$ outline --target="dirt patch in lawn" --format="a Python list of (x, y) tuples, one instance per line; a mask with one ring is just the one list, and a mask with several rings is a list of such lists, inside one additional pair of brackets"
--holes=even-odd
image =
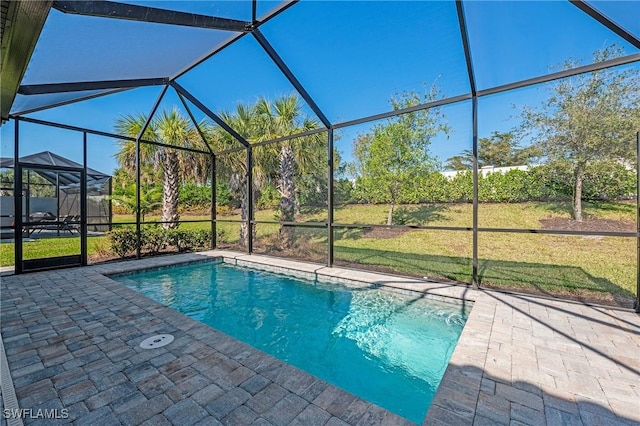
[(411, 229), (405, 228), (393, 228), (375, 227), (370, 228), (365, 228), (361, 238), (382, 239), (389, 239), (398, 237), (412, 230)]
[(578, 231), (601, 232), (636, 232), (636, 224), (630, 221), (609, 219), (588, 219), (581, 222), (566, 218), (550, 218), (546, 219), (539, 219), (543, 230), (561, 230)]

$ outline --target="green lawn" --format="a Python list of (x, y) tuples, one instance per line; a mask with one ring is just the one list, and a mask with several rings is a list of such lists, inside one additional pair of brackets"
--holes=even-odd
[[(478, 250), (480, 279), (483, 285), (567, 296), (605, 302), (618, 302), (628, 307), (636, 291), (636, 242), (635, 238), (569, 236), (483, 232), (479, 234)], [(383, 269), (401, 273), (470, 282), (472, 273), (472, 233), (463, 231), (413, 230), (387, 238), (371, 238), (362, 230), (345, 228), (336, 231), (335, 255), (337, 264), (359, 264), (374, 269)], [(558, 218), (570, 219), (569, 205), (545, 203), (524, 203), (520, 204), (480, 204), (479, 209), (479, 227), (541, 229), (541, 219)], [(472, 206), (468, 204), (461, 205), (407, 206), (402, 218), (406, 224), (441, 226), (470, 227), (472, 220)], [(335, 211), (335, 221), (339, 223), (365, 223), (382, 224), (386, 222), (387, 206), (351, 206)], [(635, 203), (584, 204), (586, 216), (591, 219), (603, 219), (635, 223)]]
[[(627, 306), (635, 294), (636, 276), (636, 242), (634, 238), (610, 237), (591, 237), (483, 232), (479, 234), (479, 273), (483, 285), (581, 298), (609, 303), (617, 302)], [(429, 230), (389, 230), (385, 228), (336, 228), (335, 233), (335, 264), (354, 266), (420, 276), (469, 282), (471, 278), (472, 233), (467, 231)], [(523, 203), (519, 204), (482, 204), (479, 208), (479, 227), (541, 229), (541, 219), (570, 218), (567, 204)], [(281, 256), (289, 256), (320, 262), (326, 259), (326, 228), (297, 228), (297, 246), (292, 250), (284, 251), (279, 248), (278, 225), (258, 224), (255, 251)], [(421, 225), (471, 227), (472, 207), (469, 203), (456, 205), (402, 206), (394, 217), (399, 223)], [(335, 209), (335, 222), (351, 224), (385, 224), (387, 215), (387, 205), (355, 205)], [(635, 223), (635, 204), (630, 203), (585, 204), (587, 218)], [(66, 254), (80, 246), (76, 238), (55, 238), (27, 243), (30, 258)], [(233, 247), (238, 240), (240, 224), (219, 222), (216, 229), (224, 235), (219, 241), (221, 246)], [(106, 237), (91, 237), (89, 241), (89, 254), (107, 252)], [(0, 262), (4, 265), (13, 264), (13, 244), (0, 244)], [(322, 221), (326, 219), (326, 211), (297, 216), (298, 221)], [(256, 220), (272, 220), (276, 217), (273, 210), (256, 211)], [(185, 223), (180, 226), (185, 229), (210, 229), (210, 223)], [(134, 217), (122, 215), (114, 218), (116, 222), (134, 221)], [(185, 220), (209, 220), (208, 216), (183, 216)], [(219, 219), (240, 219), (239, 214)], [(159, 220), (158, 216), (148, 216), (147, 221)]]

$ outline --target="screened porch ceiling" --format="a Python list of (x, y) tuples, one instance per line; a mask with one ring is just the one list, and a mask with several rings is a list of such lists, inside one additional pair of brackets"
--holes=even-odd
[[(258, 95), (273, 95), (289, 91), (298, 95), (307, 113), (317, 118), (322, 131), (361, 123), (428, 106), (419, 104), (405, 111), (392, 111), (387, 102), (390, 90), (409, 89), (425, 82), (437, 81), (444, 95), (434, 103), (442, 105), (558, 79), (575, 73), (640, 62), (640, 2), (574, 1), (532, 2), (427, 1), (405, 2), (384, 2), (258, 1), (131, 1), (126, 3), (103, 1), (2, 2), (2, 120), (18, 117), (38, 121), (40, 113), (101, 98), (122, 98), (123, 112), (127, 112), (124, 93), (136, 91), (148, 101), (147, 115), (170, 99), (188, 112), (195, 125), (203, 117), (226, 130), (244, 147), (249, 143), (218, 112), (232, 107), (236, 99), (219, 88), (232, 83), (228, 76), (232, 73), (243, 85), (236, 92), (252, 90)], [(582, 49), (596, 50), (611, 42), (623, 49), (624, 55), (608, 61), (576, 64), (575, 69), (552, 69)], [(562, 52), (547, 43), (550, 36), (562, 43)], [(496, 22), (497, 13), (510, 15), (512, 22)], [(407, 55), (400, 45), (411, 45), (416, 55)], [(383, 61), (388, 75), (375, 76)], [(599, 38), (584, 38), (584, 32), (597, 33)], [(549, 22), (535, 21), (545, 16)], [(357, 102), (365, 98), (377, 101)], [(574, 31), (578, 25), (585, 31)], [(58, 122), (65, 123), (64, 114)]]

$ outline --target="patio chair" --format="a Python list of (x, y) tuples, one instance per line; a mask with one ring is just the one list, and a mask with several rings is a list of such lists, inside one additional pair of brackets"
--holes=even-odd
[(35, 223), (35, 225), (31, 225), (29, 231), (29, 235), (30, 235), (37, 231), (39, 233), (43, 230), (53, 230), (58, 229), (56, 223), (58, 220), (55, 214), (48, 212), (35, 212), (29, 215), (29, 222)]
[(80, 215), (67, 215), (60, 218), (59, 229), (61, 231), (67, 231), (72, 235), (74, 231), (80, 234), (80, 227), (78, 223), (74, 223), (80, 221)]

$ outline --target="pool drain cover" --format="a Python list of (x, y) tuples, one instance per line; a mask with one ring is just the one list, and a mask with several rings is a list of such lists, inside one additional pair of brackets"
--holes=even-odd
[(140, 343), (140, 347), (144, 349), (153, 349), (162, 347), (167, 345), (174, 340), (174, 336), (169, 334), (162, 334), (160, 335), (156, 335), (148, 338), (144, 340)]

